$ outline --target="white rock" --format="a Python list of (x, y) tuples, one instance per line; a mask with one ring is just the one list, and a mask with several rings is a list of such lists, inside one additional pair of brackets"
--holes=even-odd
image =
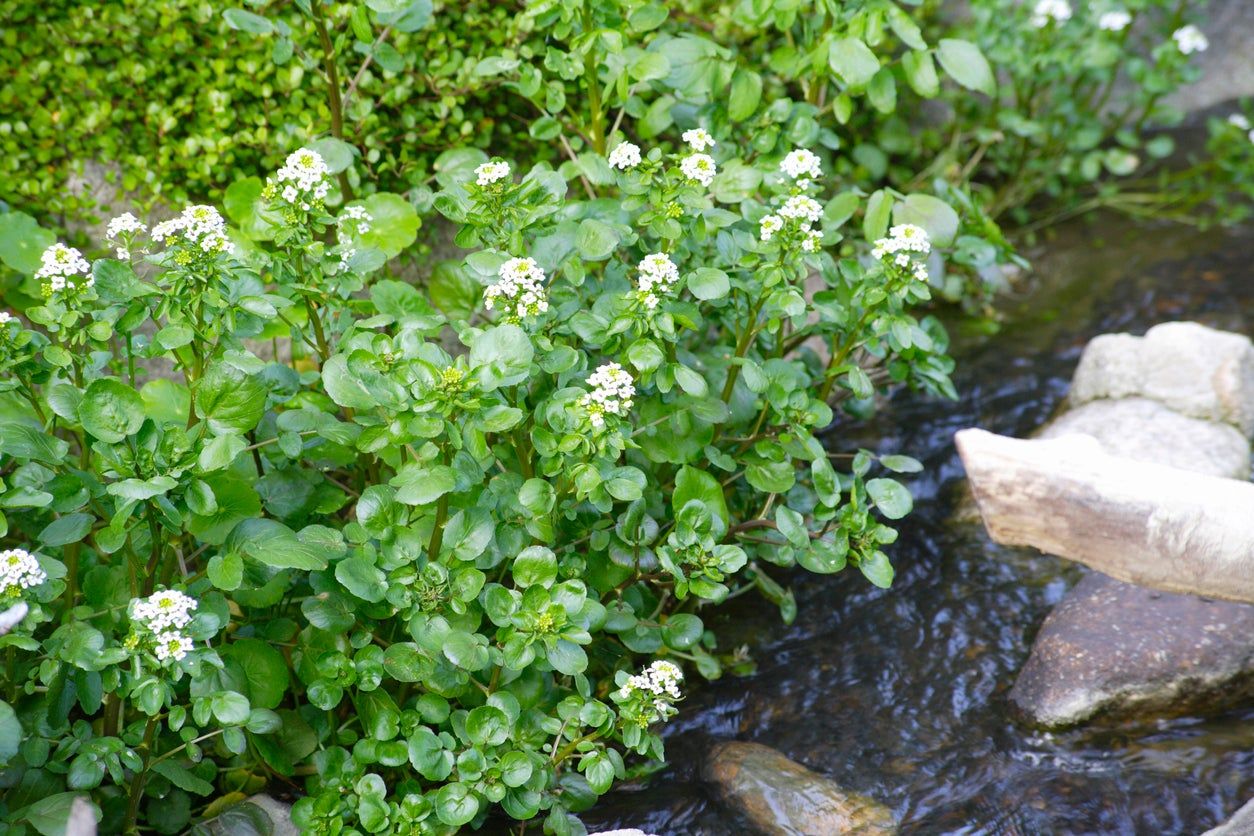
[(1249, 479), (1251, 445), (1238, 430), (1230, 425), (1183, 416), (1155, 401), (1137, 397), (1116, 400), (1099, 400), (1086, 403), (1061, 415), (1038, 433), (1040, 438), (1055, 438), (1073, 433), (1094, 436), (1106, 453), (1224, 478)]
[(1186, 416), (1231, 424), (1248, 437), (1254, 434), (1254, 344), (1245, 336), (1216, 330), (1191, 322), (1171, 322), (1153, 327), (1142, 338), (1124, 334), (1098, 336), (1087, 345), (1072, 382), (1070, 401), (1074, 406), (1098, 400), (1134, 397), (1150, 398)]

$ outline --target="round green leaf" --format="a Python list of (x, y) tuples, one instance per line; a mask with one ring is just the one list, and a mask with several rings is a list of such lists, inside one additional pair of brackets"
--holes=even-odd
[(100, 378), (89, 384), (78, 407), (79, 420), (85, 430), (94, 437), (109, 443), (117, 443), (139, 430), (145, 417), (143, 400), (138, 392), (119, 381), (111, 378)]

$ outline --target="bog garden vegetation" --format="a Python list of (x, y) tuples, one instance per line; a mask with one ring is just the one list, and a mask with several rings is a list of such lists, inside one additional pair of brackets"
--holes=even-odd
[[(8, 311), (0, 317), (0, 602), (10, 630), (0, 638), (0, 818), (11, 832), (59, 833), (73, 797), (87, 795), (104, 832), (179, 832), (266, 786), (298, 795), (293, 818), (304, 833), (445, 833), (491, 826), (581, 834), (579, 815), (622, 779), (648, 773), (665, 756), (660, 733), (694, 683), (750, 664), (705, 624), (716, 604), (759, 593), (790, 621), (805, 574), (856, 571), (878, 587), (892, 584), (891, 546), (912, 499), (895, 475), (919, 469), (914, 459), (847, 448), (829, 429), (839, 414), (864, 419), (891, 386), (952, 397), (946, 335), (931, 309), (942, 301), (982, 309), (1019, 258), (1011, 241), (1051, 220), (1104, 206), (1210, 224), (1246, 216), (1253, 140), (1246, 114), (1212, 120), (1204, 150), (1177, 151), (1165, 96), (1195, 75), (1190, 59), (1207, 44), (1179, 3), (974, 0), (962, 15), (935, 2), (531, 0), (522, 4), (296, 0), (228, 8), (187, 0), (85, 4), (19, 0), (0, 32), (1, 251)], [(89, 164), (105, 172), (131, 204), (104, 208), (66, 185)]]

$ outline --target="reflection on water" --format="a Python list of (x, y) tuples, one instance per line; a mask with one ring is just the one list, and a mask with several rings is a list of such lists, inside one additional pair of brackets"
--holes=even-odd
[(666, 734), (671, 765), (644, 785), (617, 790), (584, 818), (599, 827), (638, 827), (657, 834), (729, 836), (747, 831), (707, 797), (695, 774), (710, 740), (732, 738), (763, 742), (854, 790), (861, 790), (893, 806), (907, 833), (1020, 834), (1194, 834), (1214, 825), (1254, 795), (1254, 707), (1207, 720), (1186, 718), (1046, 734), (1018, 726), (1010, 719), (1005, 696), (1045, 615), (1078, 577), (1077, 569), (1052, 558), (991, 544), (977, 527), (947, 525), (961, 471), (950, 441), (954, 430), (973, 425), (1019, 436), (1042, 424), (1059, 405), (1083, 345), (1096, 333), (1144, 329), (1161, 321), (1189, 319), (1240, 331), (1254, 312), (1254, 239), (1249, 230), (1207, 233), (1103, 223), (1073, 228), (1036, 260), (1041, 283), (1008, 306), (1010, 318), (999, 334), (983, 338), (955, 323), (960, 403), (934, 402), (902, 393), (870, 428), (842, 432), (829, 441), (835, 450), (871, 445), (924, 459), (928, 471), (913, 485), (918, 505), (893, 553), (898, 575), (891, 591), (875, 591), (858, 576), (794, 576), (800, 613), (794, 626), (784, 627), (764, 603), (741, 599), (712, 619), (728, 647), (749, 642), (759, 666), (754, 677), (713, 682), (696, 690)]

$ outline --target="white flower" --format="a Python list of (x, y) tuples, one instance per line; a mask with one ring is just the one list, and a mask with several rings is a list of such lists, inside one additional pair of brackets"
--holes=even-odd
[(148, 228), (132, 214), (128, 212), (117, 216), (110, 220), (106, 229), (107, 238), (111, 240), (118, 240), (122, 235), (138, 233), (144, 231)]
[(811, 231), (806, 235), (801, 244), (802, 250), (808, 253), (817, 253), (821, 249), (822, 237), (820, 233), (816, 231)]
[(330, 190), (330, 175), (329, 168), (321, 155), (311, 148), (301, 148), (288, 156), (283, 167), (276, 172), (275, 181), (281, 188), (280, 194), (284, 201), (307, 211), (316, 203), (323, 202)]
[(1067, 0), (1039, 0), (1034, 9), (1030, 23), (1037, 28), (1043, 28), (1052, 21), (1060, 24), (1068, 20), (1072, 15), (1072, 10)]
[(12, 321), (15, 321), (16, 319), (12, 314), (6, 311), (0, 311), (0, 325), (5, 325)]
[(1244, 114), (1238, 113), (1233, 113), (1228, 117), (1227, 122), (1242, 131), (1250, 131), (1251, 125), (1248, 119)]
[(602, 365), (586, 380), (592, 390), (581, 397), (579, 402), (594, 427), (600, 429), (605, 427), (605, 415), (625, 416), (631, 409), (635, 392), (634, 383), (630, 375), (617, 362)]
[(193, 644), (187, 636), (175, 631), (165, 631), (156, 636), (155, 654), (160, 661), (164, 662), (169, 660), (180, 661), (193, 649)]
[(24, 549), (9, 549), (0, 552), (0, 598), (13, 598), (18, 596), (22, 590), (37, 586), (47, 580), (47, 575), (35, 558)]
[(151, 237), (158, 242), (163, 242), (168, 238), (177, 238), (178, 242), (191, 249), (210, 255), (234, 252), (234, 246), (227, 237), (225, 220), (214, 207), (206, 205), (192, 205), (185, 208), (179, 216), (156, 225), (152, 230)]
[(788, 199), (779, 211), (779, 215), (787, 219), (803, 220), (803, 229), (809, 230), (807, 224), (818, 222), (822, 216), (822, 206), (814, 199), (804, 195), (794, 195)]
[(41, 257), (41, 266), (34, 276), (42, 282), (41, 288), (45, 297), (63, 291), (72, 293), (94, 286), (94, 278), (90, 273), (92, 269), (79, 250), (65, 245), (58, 242), (46, 248)]
[(931, 250), (931, 244), (926, 231), (917, 225), (909, 224), (899, 224), (889, 229), (889, 237), (878, 239), (873, 245), (872, 256), (877, 260), (887, 265), (893, 266), (921, 281), (926, 281), (927, 273), (924, 264), (914, 257), (925, 257)]
[(695, 153), (681, 160), (681, 171), (689, 180), (697, 182), (706, 187), (710, 185), (717, 172), (717, 166), (712, 157), (703, 153)]
[(696, 128), (683, 132), (682, 137), (683, 141), (688, 144), (693, 151), (698, 152), (702, 152), (709, 148), (714, 147), (716, 143), (712, 136), (704, 128)]
[(484, 188), (510, 176), (510, 165), (503, 161), (490, 161), (480, 165), (474, 170), (477, 185)]
[(1172, 37), (1181, 53), (1185, 55), (1205, 51), (1209, 46), (1209, 42), (1205, 35), (1194, 24), (1189, 24), (1174, 31)]
[(608, 160), (610, 167), (622, 170), (627, 170), (639, 165), (642, 160), (640, 148), (631, 142), (622, 142), (609, 153)]
[(784, 222), (778, 215), (769, 214), (760, 219), (760, 239), (764, 242), (770, 241), (775, 234), (783, 228)]
[(678, 713), (672, 702), (682, 699), (680, 687), (684, 677), (677, 665), (665, 660), (657, 660), (638, 674), (628, 677), (622, 688), (613, 695), (617, 702), (634, 702), (643, 712), (633, 712), (634, 718), (643, 725), (668, 719)]
[(637, 266), (639, 277), (637, 281), (637, 296), (647, 308), (656, 308), (660, 300), (659, 294), (669, 294), (678, 280), (679, 276), (678, 268), (666, 253), (659, 252), (645, 256)]
[(161, 633), (171, 629), (181, 629), (191, 622), (193, 612), (198, 608), (198, 601), (177, 590), (160, 590), (143, 599), (133, 599), (132, 604), (132, 618), (153, 633)]
[(535, 316), (548, 310), (547, 294), (544, 285), (546, 277), (544, 272), (532, 258), (510, 258), (498, 270), (499, 281), (487, 287), (484, 294), (485, 306), (490, 311), (500, 303), (507, 322), (517, 322), (528, 317)]
[(1130, 13), (1125, 10), (1120, 9), (1104, 13), (1099, 17), (1098, 24), (1099, 28), (1106, 31), (1119, 32), (1126, 28), (1131, 22), (1132, 18)]
[(808, 188), (810, 179), (818, 179), (822, 175), (821, 162), (818, 156), (806, 149), (794, 149), (780, 162), (780, 170), (789, 177), (798, 181), (802, 188)]
[(1254, 143), (1254, 130), (1251, 130), (1247, 135), (1247, 139), (1252, 143)]

